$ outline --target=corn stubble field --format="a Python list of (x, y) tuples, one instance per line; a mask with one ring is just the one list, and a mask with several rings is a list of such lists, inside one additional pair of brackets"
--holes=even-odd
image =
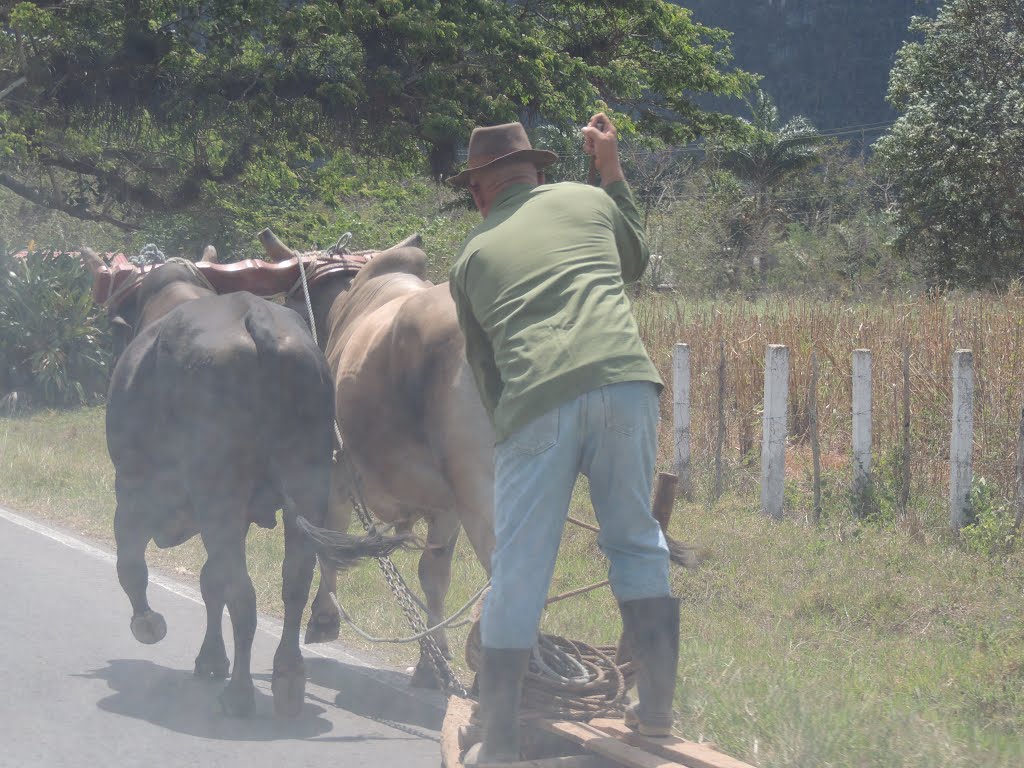
[[(1024, 296), (1015, 294), (947, 299), (895, 299), (854, 306), (804, 300), (698, 303), (658, 295), (636, 301), (635, 310), (648, 347), (669, 383), (672, 345), (680, 341), (691, 345), (695, 500), (677, 502), (671, 530), (679, 539), (702, 546), (706, 560), (697, 572), (675, 571), (675, 588), (684, 600), (677, 708), (679, 731), (689, 738), (715, 741), (723, 750), (764, 768), (820, 766), (1021, 766), (1024, 757), (1024, 547), (1001, 539), (956, 539), (948, 531), (947, 487), (952, 350), (970, 347), (975, 355), (975, 472), (990, 488), (979, 514), (997, 522), (1011, 516), (1015, 458), (1024, 376)], [(113, 510), (112, 471), (104, 445), (102, 408), (41, 414), (0, 421), (0, 502), (110, 542)], [(764, 349), (769, 342), (790, 346), (790, 447), (787, 457), (786, 520), (774, 523), (758, 514), (760, 419)], [(875, 498), (869, 519), (854, 519), (849, 498), (851, 354), (856, 347), (873, 350)], [(593, 642), (614, 642), (619, 628), (616, 606), (606, 590), (557, 603), (545, 617), (544, 630)], [(341, 578), (340, 599), (367, 629), (377, 634), (405, 633), (400, 614), (372, 562)], [(552, 592), (566, 591), (606, 576), (592, 532), (568, 526)], [(279, 530), (254, 530), (249, 539), (250, 569), (262, 610), (279, 613), (281, 538)], [(807, 438), (807, 399), (812, 350), (819, 358), (819, 414), (824, 485), (822, 521), (811, 524), (811, 451)], [(903, 349), (910, 350), (912, 402), (912, 483), (909, 516), (900, 519), (895, 511), (902, 414)], [(720, 343), (726, 348), (725, 495), (710, 502), (718, 418), (718, 367)], [(449, 608), (461, 605), (483, 583), (483, 574), (463, 540), (456, 557)], [(203, 561), (201, 546), (194, 540), (170, 552), (151, 549), (151, 561), (186, 578), (196, 578)], [(667, 470), (671, 455), (671, 397), (664, 396), (660, 463)], [(405, 666), (415, 661), (415, 648), (387, 646), (371, 649), (382, 659)], [(462, 654), (466, 629), (451, 633), (457, 670), (469, 680)], [(583, 482), (573, 501), (576, 515), (592, 520)], [(415, 583), (415, 552), (395, 558), (411, 583)]]

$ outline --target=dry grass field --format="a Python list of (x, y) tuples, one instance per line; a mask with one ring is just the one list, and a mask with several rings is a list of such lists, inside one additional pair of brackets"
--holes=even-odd
[[(839, 491), (850, 484), (852, 372), (852, 351), (861, 348), (872, 351), (873, 383), (873, 461), (881, 494), (896, 488), (901, 447), (904, 349), (910, 353), (912, 504), (933, 525), (949, 480), (948, 460), (952, 410), (952, 353), (959, 348), (972, 349), (975, 362), (974, 473), (987, 480), (997, 503), (1010, 502), (1016, 489), (1015, 466), (1024, 395), (1024, 294), (1015, 291), (1001, 296), (985, 294), (951, 298), (887, 297), (868, 304), (851, 305), (800, 298), (774, 298), (761, 302), (694, 302), (662, 295), (645, 299), (635, 306), (642, 333), (667, 383), (671, 381), (671, 350), (676, 341), (690, 345), (692, 365), (692, 424), (695, 482), (709, 486), (718, 428), (718, 364), (724, 348), (726, 373), (724, 460), (733, 486), (759, 480), (756, 472), (760, 448), (765, 346), (784, 343), (790, 349), (789, 428), (791, 447), (787, 460), (787, 479), (792, 482), (794, 514), (805, 514), (809, 500), (810, 457), (808, 408), (812, 352), (817, 354), (819, 370), (818, 407), (823, 468), (832, 485), (834, 506), (839, 512), (848, 501)], [(662, 460), (667, 467), (671, 457), (671, 397), (663, 397)]]

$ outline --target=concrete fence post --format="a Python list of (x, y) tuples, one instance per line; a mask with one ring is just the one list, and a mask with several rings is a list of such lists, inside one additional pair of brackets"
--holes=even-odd
[(973, 404), (974, 389), (973, 355), (971, 350), (960, 349), (953, 354), (953, 389), (952, 428), (950, 448), (950, 525), (955, 532), (968, 522), (969, 513), (969, 497), (972, 480)]
[(783, 516), (784, 496), (785, 452), (787, 435), (789, 357), (788, 348), (783, 345), (768, 345), (766, 353), (764, 387), (764, 403), (762, 449), (761, 496), (762, 513), (780, 520)]
[(858, 349), (853, 351), (852, 426), (853, 458), (853, 495), (855, 508), (860, 516), (866, 513), (871, 483), (872, 417), (872, 353), (866, 349)]
[(676, 343), (673, 352), (673, 409), (675, 474), (679, 477), (678, 494), (686, 498), (692, 497), (691, 450), (691, 424), (690, 401), (691, 380), (690, 365), (690, 347), (684, 343)]

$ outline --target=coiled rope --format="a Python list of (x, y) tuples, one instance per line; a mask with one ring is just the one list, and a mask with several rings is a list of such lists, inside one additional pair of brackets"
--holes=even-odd
[[(554, 635), (542, 634), (532, 656), (530, 666), (523, 682), (520, 720), (544, 718), (583, 721), (601, 717), (621, 715), (627, 704), (626, 694), (636, 680), (633, 661), (616, 662), (617, 649), (613, 646), (595, 646)], [(472, 671), (479, 671), (482, 655), (479, 621), (468, 635), (465, 660)]]

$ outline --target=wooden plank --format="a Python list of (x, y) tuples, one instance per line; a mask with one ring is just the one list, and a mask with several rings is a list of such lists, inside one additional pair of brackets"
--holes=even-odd
[(461, 755), (461, 749), (459, 743), (459, 731), (460, 727), (469, 723), (471, 718), (473, 703), (470, 701), (457, 696), (451, 696), (448, 700), (446, 712), (441, 731), (441, 752), (443, 768), (462, 768)]
[(688, 768), (753, 768), (753, 766), (717, 751), (712, 746), (673, 737), (661, 738), (648, 738), (626, 727), (621, 719), (600, 719), (591, 721), (590, 726), (621, 740), (626, 743), (672, 760)]
[[(441, 732), (442, 767), (447, 768), (464, 768), (461, 761), (462, 751), (459, 742), (459, 729), (470, 722), (473, 709), (473, 702), (456, 696), (450, 696)], [(528, 760), (514, 763), (489, 765), (489, 768), (618, 768), (615, 764), (604, 758), (594, 754)]]
[(537, 720), (534, 724), (546, 731), (566, 738), (582, 746), (589, 751), (607, 758), (627, 768), (679, 768), (681, 764), (672, 760), (651, 753), (626, 743), (615, 737), (584, 723), (546, 720)]
[(579, 755), (529, 760), (513, 763), (488, 763), (486, 768), (617, 768), (616, 764), (604, 758), (594, 754)]

